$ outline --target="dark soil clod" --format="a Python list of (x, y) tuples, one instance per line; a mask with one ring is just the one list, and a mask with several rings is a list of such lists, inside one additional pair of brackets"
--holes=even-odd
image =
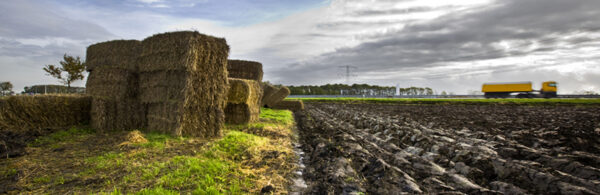
[(371, 104), (306, 103), (304, 111), (296, 112), (302, 148), (306, 155), (304, 162), (306, 166), (304, 177), (308, 185), (307, 193), (346, 194), (397, 194), (401, 193), (464, 194), (600, 194), (600, 141), (597, 129), (600, 124), (600, 114), (597, 107), (557, 106), (479, 105), (395, 105)]

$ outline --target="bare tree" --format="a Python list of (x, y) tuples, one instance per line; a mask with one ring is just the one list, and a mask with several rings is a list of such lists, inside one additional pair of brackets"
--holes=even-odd
[[(61, 83), (67, 85), (68, 91), (70, 91), (70, 87), (73, 82), (78, 80), (82, 80), (84, 77), (83, 73), (85, 70), (85, 64), (81, 61), (79, 56), (75, 57), (64, 54), (63, 59), (60, 63), (61, 67), (53, 65), (47, 65), (42, 69), (45, 71), (51, 76), (59, 79)], [(65, 75), (62, 74), (65, 73)]]

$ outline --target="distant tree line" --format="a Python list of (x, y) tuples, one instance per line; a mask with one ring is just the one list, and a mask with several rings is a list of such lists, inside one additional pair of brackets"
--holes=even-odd
[[(359, 95), (382, 96), (392, 96), (396, 94), (396, 87), (361, 84), (355, 84), (351, 85), (341, 84), (327, 84), (322, 86), (310, 85), (292, 86), (288, 86), (291, 92), (291, 95)], [(434, 93), (432, 89), (427, 87), (424, 88), (420, 87), (411, 87), (407, 88), (399, 88), (400, 95), (433, 95)]]
[(62, 85), (33, 85), (35, 86), (30, 86), (24, 87), (24, 91), (21, 93), (28, 94), (44, 94), (49, 93), (47, 94), (54, 93), (85, 93), (85, 88), (83, 87), (70, 87)]
[(355, 84), (351, 85), (341, 84), (329, 84), (320, 86), (312, 85), (290, 86), (287, 87), (290, 89), (291, 95), (381, 95), (390, 96), (395, 94), (395, 87), (390, 87), (373, 85), (363, 84)]
[(428, 87), (423, 88), (421, 87), (410, 87), (408, 88), (399, 88), (399, 95), (434, 95), (434, 93), (432, 89)]

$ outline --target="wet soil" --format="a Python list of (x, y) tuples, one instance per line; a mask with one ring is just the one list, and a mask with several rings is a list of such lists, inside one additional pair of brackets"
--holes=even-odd
[(299, 127), (300, 143), (305, 154), (303, 161), (306, 166), (303, 176), (308, 186), (306, 193), (317, 194), (392, 194), (415, 193), (458, 194), (600, 194), (600, 106), (529, 106), (507, 105), (399, 105), (363, 104), (307, 103), (305, 111), (296, 113), (296, 120)]
[(26, 149), (27, 143), (34, 141), (38, 137), (44, 135), (50, 134), (54, 130), (49, 129), (30, 131), (16, 131), (4, 130), (0, 129), (0, 158), (10, 158), (15, 157), (22, 156), (26, 154)]

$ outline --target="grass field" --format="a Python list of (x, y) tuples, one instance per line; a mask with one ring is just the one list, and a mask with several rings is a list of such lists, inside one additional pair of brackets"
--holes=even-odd
[(262, 109), (260, 122), (244, 125), (226, 125), (222, 138), (206, 140), (184, 137), (174, 137), (163, 133), (131, 131), (100, 134), (88, 129), (72, 129), (58, 132), (39, 138), (27, 146), (27, 155), (14, 158), (0, 160), (0, 193), (64, 194), (68, 193), (87, 194), (258, 194), (265, 186), (271, 186), (275, 193), (286, 193), (289, 177), (295, 169), (295, 156), (291, 147), (294, 123), (291, 111)]
[(305, 102), (329, 102), (352, 103), (376, 103), (399, 104), (506, 104), (529, 105), (600, 105), (600, 99), (445, 99), (437, 98), (433, 99), (417, 98), (287, 98), (291, 100), (301, 100)]

